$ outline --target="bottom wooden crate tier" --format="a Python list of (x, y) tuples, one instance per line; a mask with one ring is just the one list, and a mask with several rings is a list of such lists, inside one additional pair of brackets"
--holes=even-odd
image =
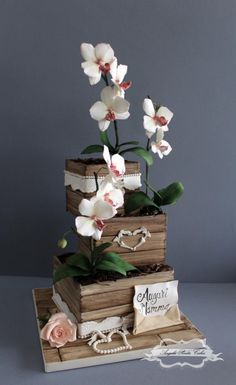
[[(149, 353), (151, 349), (160, 344), (163, 339), (170, 338), (176, 341), (184, 340), (188, 341), (195, 338), (204, 339), (203, 335), (183, 313), (181, 316), (183, 323), (179, 325), (166, 328), (159, 329), (135, 336), (131, 334), (128, 337), (129, 343), (132, 345), (133, 349), (129, 351), (125, 351), (113, 354), (104, 355), (100, 355), (94, 352), (91, 346), (88, 346), (87, 341), (80, 339), (72, 343), (68, 343), (59, 349), (50, 347), (49, 343), (40, 339), (45, 371), (50, 372), (79, 368), (112, 363), (125, 361), (144, 358), (145, 353)], [(40, 324), (39, 319), (48, 314), (53, 314), (58, 310), (52, 300), (52, 288), (43, 289), (33, 289), (33, 296), (39, 332), (40, 330)], [(109, 344), (111, 348), (117, 345), (117, 340), (120, 336), (114, 336), (113, 341)]]

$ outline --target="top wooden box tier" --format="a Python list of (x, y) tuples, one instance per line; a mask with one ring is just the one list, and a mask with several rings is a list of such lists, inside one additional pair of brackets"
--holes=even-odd
[[(66, 209), (74, 215), (77, 216), (79, 213), (78, 208), (79, 204), (83, 198), (89, 199), (96, 193), (95, 188), (96, 187), (94, 173), (98, 173), (98, 178), (105, 178), (108, 174), (108, 170), (105, 161), (102, 159), (97, 159), (95, 163), (91, 163), (89, 159), (79, 159), (75, 160), (71, 159), (67, 159), (65, 166), (66, 179), (73, 180), (74, 186), (67, 182), (65, 182), (66, 186)], [(124, 179), (135, 181), (137, 185), (137, 189), (141, 186), (141, 181), (140, 162), (127, 161), (125, 162), (126, 170)], [(125, 189), (125, 200), (134, 190)], [(122, 215), (124, 211), (122, 207), (121, 209), (118, 209), (118, 213)]]

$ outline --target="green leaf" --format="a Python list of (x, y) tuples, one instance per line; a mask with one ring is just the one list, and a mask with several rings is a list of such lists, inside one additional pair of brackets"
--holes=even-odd
[(73, 266), (69, 266), (66, 264), (62, 264), (54, 271), (53, 276), (53, 281), (54, 283), (59, 281), (65, 278), (70, 277), (83, 276), (87, 276), (90, 274), (78, 268)]
[(107, 252), (104, 256), (102, 260), (105, 261), (103, 260), (109, 261), (115, 264), (116, 264), (126, 271), (137, 270), (138, 270), (136, 267), (129, 263), (124, 260), (121, 256), (116, 253), (112, 252)]
[(113, 244), (109, 242), (105, 242), (107, 243), (104, 243), (94, 248), (93, 253), (92, 251), (92, 256), (95, 258), (101, 254), (104, 250), (112, 245)]
[(113, 153), (114, 153), (115, 150), (111, 144), (109, 140), (108, 135), (106, 131), (102, 132), (100, 132), (100, 139), (102, 143), (108, 147), (110, 152)]
[(181, 182), (174, 182), (166, 187), (154, 193), (154, 202), (158, 205), (160, 206), (172, 204), (176, 203), (178, 199), (182, 196), (184, 189), (184, 188)]
[(140, 191), (133, 193), (126, 201), (124, 205), (125, 210), (126, 214), (128, 214), (135, 210), (140, 209), (144, 207), (152, 206), (157, 208), (158, 209), (159, 209), (158, 205), (151, 200), (144, 192)]
[(125, 276), (126, 276), (126, 270), (121, 267), (117, 264), (114, 263), (110, 261), (105, 260), (101, 260), (96, 266), (96, 267), (98, 270), (113, 271), (117, 272)]
[(139, 141), (130, 141), (122, 143), (118, 146), (118, 150), (119, 149), (123, 146), (130, 145), (138, 145), (139, 143)]
[(128, 152), (132, 152), (139, 156), (143, 158), (148, 165), (149, 166), (151, 166), (153, 163), (153, 158), (150, 152), (145, 149), (142, 147), (133, 147), (124, 150), (120, 152), (120, 155), (122, 155)]
[(70, 256), (66, 259), (66, 264), (70, 266), (75, 266), (85, 271), (90, 272), (91, 270), (91, 264), (88, 258), (88, 257), (81, 253), (77, 253)]
[(101, 145), (91, 145), (87, 147), (80, 153), (83, 154), (89, 154), (103, 152), (103, 146)]

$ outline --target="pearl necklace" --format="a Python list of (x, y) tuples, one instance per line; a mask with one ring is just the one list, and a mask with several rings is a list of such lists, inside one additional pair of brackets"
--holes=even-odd
[[(100, 339), (97, 339), (93, 342), (92, 347), (95, 352), (99, 354), (109, 354), (116, 353), (127, 350), (131, 350), (133, 348), (132, 347), (128, 342), (126, 336), (124, 332), (117, 329), (113, 329), (115, 330), (110, 331), (108, 335), (107, 336), (101, 332), (99, 332), (98, 330), (97, 335), (99, 335)], [(117, 334), (121, 336), (124, 344), (123, 346), (120, 346), (116, 348), (110, 349), (103, 349), (105, 350), (98, 349), (97, 345), (105, 343), (109, 343), (112, 342), (112, 336), (113, 334)]]

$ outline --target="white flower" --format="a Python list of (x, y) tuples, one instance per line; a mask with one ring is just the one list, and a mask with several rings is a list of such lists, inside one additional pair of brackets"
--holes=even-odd
[(168, 108), (163, 106), (159, 107), (157, 111), (156, 111), (154, 106), (152, 100), (148, 98), (145, 98), (143, 104), (143, 109), (146, 114), (143, 119), (143, 124), (146, 131), (146, 133), (149, 138), (155, 133), (157, 129), (162, 128), (163, 131), (168, 131), (168, 125), (171, 120), (173, 116), (173, 114)]
[(158, 153), (159, 156), (162, 160), (163, 156), (163, 155), (167, 155), (172, 151), (172, 147), (170, 145), (167, 141), (163, 140), (164, 136), (164, 132), (162, 128), (161, 128), (157, 131), (156, 142), (151, 142), (151, 148), (154, 153)]
[(82, 200), (79, 206), (79, 212), (83, 215), (77, 217), (75, 221), (77, 232), (83, 236), (92, 236), (96, 240), (101, 239), (102, 233), (105, 226), (103, 220), (109, 219), (116, 215), (117, 212), (114, 207), (106, 202), (102, 199), (98, 199), (97, 197), (94, 197), (89, 200), (85, 199)]
[(110, 155), (108, 147), (104, 145), (103, 157), (105, 161), (107, 164), (108, 169), (111, 176), (114, 181), (118, 180), (122, 178), (123, 178), (125, 171), (125, 161), (123, 157), (118, 154)]
[(115, 88), (108, 86), (101, 91), (101, 101), (96, 102), (90, 109), (90, 114), (93, 119), (98, 121), (98, 124), (101, 131), (105, 131), (109, 126), (110, 122), (119, 119), (126, 119), (131, 115), (128, 111), (130, 105), (128, 101), (121, 97), (117, 95)]
[(85, 61), (81, 65), (84, 70), (84, 73), (89, 77), (89, 81), (91, 85), (97, 84), (100, 80), (102, 74), (107, 74), (110, 70), (110, 66), (114, 59), (114, 52), (112, 48), (109, 44), (103, 43), (98, 44), (94, 47), (93, 45), (86, 43), (81, 43), (81, 55)]
[(124, 191), (120, 188), (115, 188), (114, 185), (108, 175), (102, 182), (100, 185), (96, 195), (98, 199), (102, 199), (116, 209), (123, 206), (124, 202)]
[(125, 92), (132, 84), (132, 82), (130, 81), (125, 82), (123, 81), (128, 69), (128, 67), (129, 66), (120, 64), (121, 65), (117, 65), (117, 59), (115, 59), (111, 65), (110, 68), (110, 72), (112, 77), (111, 80), (117, 88), (120, 96), (124, 97)]

